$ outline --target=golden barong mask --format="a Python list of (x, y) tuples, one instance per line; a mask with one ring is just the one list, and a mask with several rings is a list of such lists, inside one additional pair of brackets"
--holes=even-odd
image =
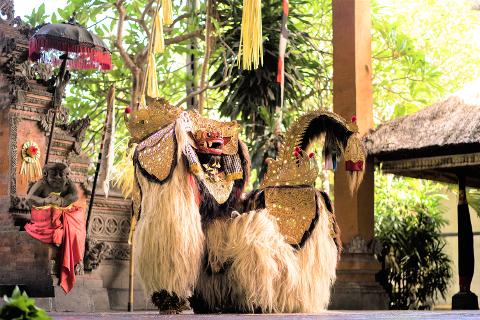
[[(132, 141), (138, 143), (134, 157), (139, 169), (146, 176), (158, 182), (162, 183), (170, 177), (176, 164), (177, 141), (175, 135), (176, 124), (190, 135), (191, 142), (181, 148), (188, 163), (189, 170), (207, 184), (222, 185), (228, 184), (230, 188), (226, 188), (228, 196), (231, 189), (231, 182), (243, 178), (242, 166), (238, 151), (238, 138), (240, 127), (236, 121), (228, 122), (217, 121), (202, 117), (195, 111), (186, 111), (176, 108), (163, 99), (150, 99), (147, 103), (147, 107), (143, 108), (132, 113), (128, 125), (132, 137)], [(222, 197), (216, 200), (220, 203), (224, 200)], [(212, 191), (214, 196), (220, 193)]]
[(238, 137), (240, 129), (240, 125), (235, 121), (229, 122), (217, 121), (203, 117), (194, 110), (184, 111), (183, 109), (174, 107), (164, 99), (148, 99), (146, 107), (133, 112), (128, 123), (128, 128), (132, 137), (132, 142), (138, 143), (162, 128), (180, 119), (185, 122), (188, 122), (188, 126), (185, 126), (191, 133), (192, 138), (195, 143), (194, 148), (200, 153), (219, 155), (223, 154), (228, 155), (235, 155), (238, 151)]

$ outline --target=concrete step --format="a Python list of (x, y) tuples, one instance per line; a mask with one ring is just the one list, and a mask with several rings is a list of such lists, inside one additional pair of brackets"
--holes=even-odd
[(101, 312), (110, 310), (110, 304), (107, 289), (103, 287), (103, 282), (101, 279), (87, 275), (76, 275), (76, 282), (72, 290), (67, 295), (59, 285), (59, 281), (57, 277), (52, 277), (54, 282), (54, 293), (55, 295), (52, 306), (54, 311), (61, 312)]

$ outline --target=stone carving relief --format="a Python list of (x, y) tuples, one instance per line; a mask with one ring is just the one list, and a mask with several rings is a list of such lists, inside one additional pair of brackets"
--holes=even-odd
[(3, 20), (23, 34), (28, 38), (34, 33), (30, 25), (22, 21), (19, 16), (15, 17), (14, 6), (14, 0), (0, 0), (0, 20)]
[(128, 236), (130, 228), (130, 216), (116, 216), (112, 215), (96, 214), (92, 218), (90, 229), (91, 235), (97, 238), (101, 238), (107, 240), (112, 240), (116, 241), (124, 239), (126, 240)]
[(344, 246), (344, 252), (347, 253), (351, 253), (355, 254), (357, 253), (362, 254), (366, 253), (371, 254), (378, 254), (381, 250), (381, 244), (375, 239), (374, 239), (370, 241), (366, 241), (361, 235), (356, 235), (358, 236), (353, 237), (352, 241)]
[(100, 265), (101, 261), (107, 257), (107, 253), (111, 250), (111, 246), (107, 243), (102, 241), (96, 241), (89, 238), (86, 245), (86, 252), (84, 260), (83, 268), (85, 271), (90, 272), (94, 270)]
[(0, 0), (0, 10), (1, 18), (5, 21), (12, 21), (14, 18), (14, 4), (13, 0)]
[(10, 155), (10, 170), (9, 174), (10, 182), (10, 194), (14, 196), (17, 192), (16, 185), (17, 159), (17, 140), (18, 124), (21, 120), (19, 116), (12, 114), (9, 119), (10, 129), (9, 149)]
[(45, 84), (49, 86), (53, 86), (52, 79), (54, 75), (53, 69), (52, 65), (40, 63), (35, 63), (27, 60), (17, 65), (17, 68), (20, 74), (25, 78), (31, 80), (35, 80), (39, 83)]
[(94, 212), (89, 229), (89, 238), (95, 243), (105, 242), (109, 246), (105, 253), (104, 259), (109, 259), (128, 260), (130, 255), (130, 250), (127, 241), (130, 229), (130, 210), (128, 205), (117, 204), (109, 202), (101, 202), (95, 204), (100, 206), (98, 207), (119, 208), (126, 210), (121, 215), (117, 215), (104, 213)]
[[(53, 120), (54, 112), (52, 108), (47, 111), (47, 113), (42, 116), (39, 122), (39, 126), (43, 131), (47, 133), (47, 136), (50, 132), (51, 126), (51, 124)], [(61, 107), (58, 112), (57, 110), (56, 121), (56, 126), (58, 126), (62, 124), (63, 123), (67, 122), (68, 118), (68, 109), (64, 107)]]
[(78, 156), (81, 152), (81, 145), (85, 138), (86, 132), (90, 124), (90, 119), (88, 115), (81, 119), (75, 120), (67, 124), (61, 124), (59, 127), (68, 132), (69, 135), (75, 138), (75, 142), (73, 148), (73, 150)]
[(11, 198), (11, 209), (13, 209), (21, 211), (28, 211), (30, 210), (30, 206), (27, 202), (26, 197), (22, 196), (18, 196), (12, 195)]
[(129, 244), (121, 244), (117, 243), (112, 246), (112, 248), (108, 251), (107, 258), (110, 259), (125, 260), (129, 260), (130, 258), (130, 249), (128, 245)]

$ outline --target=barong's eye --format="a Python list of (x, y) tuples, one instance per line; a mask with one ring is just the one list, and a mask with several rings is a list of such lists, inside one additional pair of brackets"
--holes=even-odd
[(209, 138), (211, 137), (211, 133), (209, 131), (207, 134), (208, 139)]

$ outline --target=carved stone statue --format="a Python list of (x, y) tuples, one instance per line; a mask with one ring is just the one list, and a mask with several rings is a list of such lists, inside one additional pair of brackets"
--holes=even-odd
[(27, 195), (27, 200), (32, 206), (37, 207), (52, 205), (60, 207), (66, 207), (70, 205), (78, 199), (78, 195), (74, 183), (69, 177), (69, 169), (64, 163), (52, 163), (46, 165), (43, 170), (43, 178), (34, 184)]
[(68, 166), (62, 163), (48, 163), (43, 170), (43, 178), (33, 185), (27, 196), (27, 200), (32, 207), (31, 212), (31, 222), (25, 226), (25, 230), (34, 238), (48, 244), (53, 244), (57, 246), (62, 246), (62, 255), (63, 259), (60, 270), (60, 284), (66, 293), (71, 290), (75, 282), (75, 265), (82, 261), (85, 249), (85, 242), (86, 234), (84, 209), (76, 206), (74, 202), (78, 199), (75, 183), (69, 178), (69, 170)]

